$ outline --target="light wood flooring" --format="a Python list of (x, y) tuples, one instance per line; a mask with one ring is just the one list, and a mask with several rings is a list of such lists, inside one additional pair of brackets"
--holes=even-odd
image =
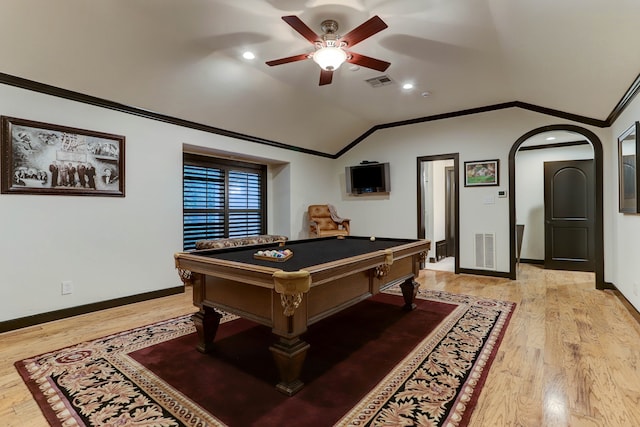
[[(625, 427), (640, 426), (640, 326), (613, 291), (595, 291), (593, 274), (587, 273), (546, 271), (537, 266), (522, 264), (516, 281), (427, 270), (422, 271), (418, 280), (426, 288), (513, 301), (518, 304), (469, 424), (473, 427), (530, 426), (582, 426)], [(80, 342), (194, 311), (189, 288), (186, 293), (112, 309), (0, 334), (0, 425), (8, 427), (47, 426), (46, 422), (34, 400), (13, 366), (14, 361)]]

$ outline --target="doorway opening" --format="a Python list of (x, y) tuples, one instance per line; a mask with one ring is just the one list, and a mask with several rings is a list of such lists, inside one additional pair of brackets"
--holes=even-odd
[[(604, 253), (603, 240), (602, 175), (603, 159), (601, 142), (595, 134), (578, 126), (566, 125), (554, 125), (536, 129), (522, 136), (513, 146), (509, 155), (509, 181), (510, 193), (511, 265), (510, 278), (515, 279), (517, 275), (517, 266), (519, 261), (545, 265), (545, 268), (590, 271), (595, 272), (596, 289), (604, 289)], [(524, 224), (524, 234), (520, 240), (517, 232)]]
[(459, 165), (459, 153), (419, 157), (417, 161), (418, 181), (418, 237), (427, 239), (431, 241), (431, 248), (424, 263), (422, 268), (459, 273), (459, 194), (458, 187)]

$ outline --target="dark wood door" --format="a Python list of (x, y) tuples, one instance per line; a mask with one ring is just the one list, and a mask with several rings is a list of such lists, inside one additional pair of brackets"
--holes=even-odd
[(563, 270), (594, 271), (595, 265), (595, 201), (594, 178), (594, 160), (574, 160), (576, 161), (544, 162), (545, 245), (545, 268)]
[(455, 250), (456, 241), (455, 236), (456, 231), (455, 222), (455, 188), (456, 182), (455, 167), (445, 167), (445, 226), (446, 256), (451, 257), (455, 256), (456, 251)]

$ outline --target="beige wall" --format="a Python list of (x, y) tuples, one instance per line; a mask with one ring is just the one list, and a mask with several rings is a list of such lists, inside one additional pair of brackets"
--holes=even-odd
[(640, 119), (640, 98), (636, 97), (628, 107), (613, 124), (610, 130), (613, 142), (610, 147), (609, 155), (609, 163), (604, 165), (615, 174), (610, 186), (606, 187), (605, 194), (610, 193), (611, 220), (607, 225), (611, 228), (605, 229), (605, 233), (609, 232), (611, 238), (605, 238), (605, 251), (609, 255), (608, 260), (611, 266), (612, 273), (609, 278), (635, 307), (640, 310), (640, 215), (622, 214), (618, 212), (617, 147), (617, 138), (628, 128)]
[[(174, 268), (173, 254), (182, 249), (182, 154), (184, 145), (212, 152), (221, 151), (261, 158), (269, 164), (268, 205), (268, 232), (300, 237), (306, 230), (304, 215), (309, 204), (329, 201), (333, 193), (326, 184), (331, 166), (331, 160), (180, 127), (12, 87), (0, 84), (0, 115), (20, 118), (122, 135), (126, 136), (126, 198), (2, 194), (0, 198), (0, 307), (0, 321), (173, 287), (181, 284)], [(61, 296), (61, 282), (69, 280), (74, 284), (74, 294)]]
[[(182, 221), (181, 159), (184, 145), (259, 157), (269, 163), (268, 206), (269, 232), (286, 234), (293, 238), (306, 237), (305, 213), (308, 204), (333, 202), (341, 215), (352, 219), (352, 234), (413, 238), (417, 236), (417, 157), (460, 152), (460, 167), (465, 161), (500, 159), (500, 186), (465, 188), (460, 175), (460, 267), (474, 269), (473, 234), (477, 232), (496, 233), (497, 271), (509, 272), (509, 223), (508, 198), (497, 198), (498, 189), (508, 190), (508, 153), (517, 139), (533, 129), (548, 125), (569, 124), (580, 126), (594, 132), (602, 140), (604, 152), (605, 279), (618, 285), (628, 299), (640, 308), (640, 300), (637, 296), (640, 223), (640, 217), (617, 214), (617, 174), (615, 137), (640, 116), (640, 102), (636, 100), (611, 129), (600, 129), (524, 110), (514, 108), (378, 131), (336, 160), (332, 160), (188, 129), (11, 87), (0, 85), (0, 114), (117, 134), (126, 135), (126, 198), (13, 195), (0, 195), (0, 321), (176, 286), (180, 284), (173, 265), (173, 253), (181, 249)], [(348, 196), (345, 191), (344, 169), (363, 160), (390, 162), (392, 192), (385, 196)], [(75, 289), (72, 295), (61, 296), (60, 285), (62, 280), (73, 280)]]
[[(510, 267), (509, 224), (509, 198), (497, 198), (497, 190), (508, 190), (508, 157), (510, 149), (519, 138), (531, 130), (547, 125), (566, 124), (578, 125), (590, 130), (598, 135), (608, 153), (610, 144), (609, 130), (595, 128), (520, 109), (514, 108), (402, 127), (392, 128), (377, 132), (340, 158), (335, 162), (334, 169), (338, 174), (347, 165), (356, 164), (363, 159), (390, 162), (392, 192), (388, 197), (352, 197), (345, 194), (342, 181), (340, 210), (352, 219), (353, 234), (406, 237), (417, 237), (417, 158), (421, 156), (460, 153), (460, 231), (460, 268), (475, 269), (474, 244), (474, 233), (496, 233), (496, 248), (497, 272), (508, 272)], [(463, 187), (463, 162), (498, 158), (500, 162), (499, 187)], [(605, 185), (611, 185), (610, 171), (605, 171)]]

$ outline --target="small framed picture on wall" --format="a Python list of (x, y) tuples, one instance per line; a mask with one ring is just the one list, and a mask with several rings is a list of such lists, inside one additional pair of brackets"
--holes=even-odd
[(485, 186), (495, 186), (499, 185), (499, 159), (488, 160), (464, 162), (465, 178), (464, 184), (466, 187)]

